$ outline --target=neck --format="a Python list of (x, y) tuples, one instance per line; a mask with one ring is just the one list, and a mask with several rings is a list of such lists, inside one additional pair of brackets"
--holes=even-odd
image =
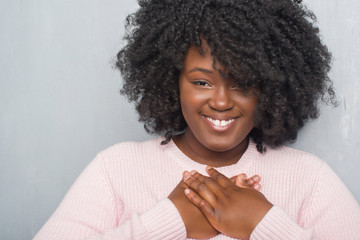
[(224, 151), (214, 151), (207, 148), (199, 142), (191, 132), (192, 131), (184, 130), (186, 131), (182, 134), (174, 137), (173, 140), (174, 142), (181, 151), (191, 159), (201, 164), (202, 164), (214, 167), (221, 167), (231, 165), (237, 163), (238, 161), (246, 150), (248, 146), (249, 142), (248, 137), (246, 139), (236, 146), (228, 150)]

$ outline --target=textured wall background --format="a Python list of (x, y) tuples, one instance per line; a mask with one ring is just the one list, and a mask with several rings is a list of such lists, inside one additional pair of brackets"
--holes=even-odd
[[(128, 140), (143, 140), (148, 138), (131, 105), (118, 94), (121, 80), (118, 72), (112, 68), (117, 51), (120, 49), (125, 16), (137, 8), (136, 0), (82, 0), (74, 1), (54, 0), (50, 1), (36, 0), (0, 0), (0, 161), (0, 239), (31, 239), (55, 209), (75, 179), (97, 152), (117, 142)], [(334, 59), (332, 74), (340, 104), (336, 109), (322, 105), (322, 114), (319, 119), (308, 124), (300, 134), (295, 147), (318, 155), (328, 162), (360, 202), (359, 174), (360, 166), (360, 128), (355, 126), (360, 119), (359, 100), (360, 78), (360, 27), (360, 2), (355, 0), (340, 1), (334, 0), (309, 0), (304, 2), (317, 16), (324, 41), (332, 51)]]

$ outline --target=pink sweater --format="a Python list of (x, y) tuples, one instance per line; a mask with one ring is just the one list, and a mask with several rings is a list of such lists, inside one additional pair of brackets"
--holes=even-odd
[[(52, 216), (35, 237), (36, 240), (45, 239), (118, 239), (186, 239), (186, 230), (178, 211), (167, 197), (181, 179), (183, 170), (197, 170), (205, 175), (205, 166), (191, 160), (180, 151), (173, 142), (163, 146), (159, 144), (162, 139), (158, 138), (140, 143), (130, 142), (117, 144), (98, 154), (76, 181)], [(236, 164), (229, 166), (216, 168), (229, 177), (245, 172), (248, 176), (255, 174), (261, 175), (262, 192), (274, 206), (257, 226), (251, 235), (251, 239), (360, 239), (360, 207), (344, 184), (324, 162), (310, 154), (286, 147), (275, 149), (268, 148), (265, 154), (258, 153), (255, 146), (251, 141), (246, 152)], [(212, 239), (232, 239), (221, 234)]]

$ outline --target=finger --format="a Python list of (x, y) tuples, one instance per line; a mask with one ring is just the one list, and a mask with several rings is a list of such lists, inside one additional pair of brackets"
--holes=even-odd
[(245, 181), (247, 188), (249, 188), (254, 189), (259, 191), (261, 188), (261, 187), (260, 183), (259, 183), (261, 179), (260, 176), (256, 175), (253, 176)]
[(256, 183), (259, 183), (261, 179), (260, 176), (256, 175), (253, 175), (253, 176), (245, 180), (245, 181), (249, 188), (250, 187), (254, 187), (252, 186)]
[(255, 190), (260, 191), (261, 187), (261, 185), (257, 183), (255, 183), (253, 187)]
[(248, 187), (246, 183), (247, 175), (244, 173), (237, 175), (236, 178), (235, 184), (240, 187), (241, 187), (245, 188)]
[(254, 189), (258, 191), (261, 189), (261, 184), (259, 184), (259, 183), (261, 179), (259, 175), (254, 175), (250, 178), (248, 179), (246, 174), (244, 173), (243, 173), (230, 178), (230, 180), (239, 187), (246, 188)]
[(237, 179), (238, 175), (231, 177), (230, 180), (233, 184), (236, 184)]
[(208, 220), (213, 219), (214, 213), (214, 208), (205, 200), (195, 192), (188, 188), (184, 190), (184, 192), (186, 196), (195, 206), (199, 208)]
[(261, 179), (262, 178), (258, 175), (255, 175), (250, 178), (256, 183), (259, 183)]
[(249, 188), (253, 187), (253, 186), (255, 182), (252, 178), (247, 179), (245, 181), (245, 185), (246, 183), (247, 187), (251, 187)]
[(222, 191), (222, 186), (217, 183), (217, 181), (210, 177), (205, 176), (201, 174), (194, 170), (192, 170), (191, 173), (192, 177), (197, 179), (197, 180), (206, 184), (214, 193), (218, 192), (218, 193)]
[[(217, 184), (215, 181), (209, 178), (205, 177), (198, 173), (194, 171), (192, 175), (187, 171), (185, 171), (183, 175), (183, 179), (186, 184), (190, 188), (200, 196), (211, 204), (215, 204), (217, 201), (217, 197), (208, 185), (212, 185), (207, 181), (211, 181)], [(202, 179), (201, 181), (198, 179)]]
[(254, 189), (258, 191), (261, 189), (261, 184), (259, 182), (261, 181), (261, 177), (258, 175), (253, 175), (253, 176), (245, 181), (248, 188)]
[(208, 165), (206, 169), (211, 178), (212, 178), (218, 182), (222, 187), (226, 187), (233, 184), (231, 180), (219, 172), (215, 169), (209, 166)]

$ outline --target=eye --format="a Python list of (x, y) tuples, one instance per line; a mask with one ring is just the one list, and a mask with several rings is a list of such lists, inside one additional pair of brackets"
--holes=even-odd
[(246, 88), (242, 87), (238, 85), (233, 85), (231, 88), (231, 89), (243, 92), (244, 91), (246, 91)]
[(236, 86), (232, 86), (231, 89), (241, 94), (246, 96), (250, 93), (252, 92), (249, 88), (238, 86), (240, 85), (234, 85)]
[(192, 84), (199, 86), (208, 87), (212, 86), (206, 81), (204, 80), (194, 80), (196, 81), (192, 81)]

